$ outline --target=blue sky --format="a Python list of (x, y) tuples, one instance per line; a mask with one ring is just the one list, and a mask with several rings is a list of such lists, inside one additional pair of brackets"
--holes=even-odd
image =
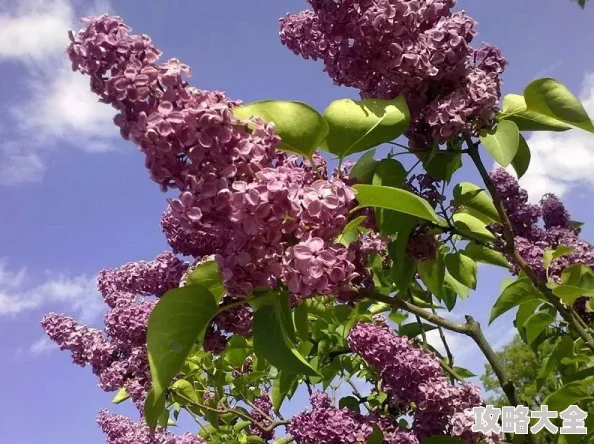
[[(101, 324), (101, 308), (93, 278), (100, 269), (139, 259), (150, 259), (167, 247), (160, 233), (159, 218), (166, 201), (144, 170), (142, 157), (131, 144), (121, 141), (111, 122), (111, 110), (87, 92), (87, 80), (70, 72), (64, 52), (67, 28), (80, 28), (75, 19), (90, 12), (110, 12), (123, 16), (136, 32), (149, 34), (167, 57), (176, 57), (193, 67), (193, 85), (206, 89), (219, 89), (247, 102), (267, 98), (302, 100), (321, 110), (334, 99), (357, 96), (354, 91), (333, 86), (319, 64), (301, 60), (281, 46), (277, 37), (277, 19), (288, 11), (296, 12), (308, 6), (302, 0), (274, 0), (163, 1), (122, 0), (95, 4), (70, 0), (4, 0), (0, 1), (0, 221), (0, 388), (4, 399), (0, 407), (0, 441), (18, 444), (75, 444), (104, 442), (93, 421), (98, 410), (109, 406), (112, 395), (101, 393), (90, 370), (73, 366), (67, 353), (59, 353), (44, 340), (38, 321), (46, 311), (64, 312), (94, 324)], [(510, 62), (504, 91), (519, 93), (532, 78), (550, 76), (560, 79), (583, 98), (594, 116), (594, 59), (592, 55), (594, 7), (582, 11), (568, 0), (460, 0), (459, 5), (479, 22), (477, 42), (485, 40), (500, 46)], [(572, 132), (556, 136), (540, 135), (528, 139), (534, 154), (533, 169), (523, 182), (537, 200), (545, 190), (562, 194), (575, 219), (591, 223), (590, 187), (594, 179), (594, 138)], [(471, 313), (484, 323), (489, 309), (499, 290), (502, 273), (481, 266), (479, 290), (457, 308), (459, 313)], [(480, 372), (483, 362), (469, 342), (452, 336), (459, 363)], [(507, 318), (487, 329), (494, 345), (502, 346), (513, 334)], [(460, 179), (475, 180), (474, 172), (463, 169)], [(130, 406), (117, 406), (116, 411), (134, 413)], [(591, 239), (594, 233), (586, 224), (585, 237)]]

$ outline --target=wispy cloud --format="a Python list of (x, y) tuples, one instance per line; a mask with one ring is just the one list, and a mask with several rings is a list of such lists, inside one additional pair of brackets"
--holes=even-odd
[(95, 277), (81, 276), (70, 277), (50, 272), (44, 272), (42, 281), (31, 286), (25, 283), (34, 278), (25, 269), (15, 270), (9, 270), (5, 262), (0, 262), (0, 316), (17, 315), (27, 311), (43, 309), (50, 311), (63, 311), (76, 316), (81, 322), (91, 323), (97, 319), (104, 309), (104, 305), (96, 287), (96, 281)]
[(94, 152), (110, 150), (118, 133), (112, 122), (114, 111), (108, 106), (98, 102), (97, 97), (90, 92), (88, 79), (72, 71), (64, 49), (68, 44), (67, 29), (79, 29), (76, 16), (91, 13), (105, 12), (110, 8), (106, 2), (95, 4), (90, 11), (87, 3), (84, 10), (77, 10), (72, 0), (10, 0), (0, 6), (0, 63), (13, 64), (20, 70), (19, 78), (8, 79), (15, 87), (24, 90), (11, 101), (2, 105), (11, 121), (3, 124), (3, 139), (11, 141), (0, 146), (0, 159), (1, 185), (40, 181), (45, 170), (43, 161), (49, 150), (66, 145)]

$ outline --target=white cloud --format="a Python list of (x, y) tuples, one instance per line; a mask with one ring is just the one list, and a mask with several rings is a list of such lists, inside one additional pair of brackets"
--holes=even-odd
[[(552, 192), (561, 197), (575, 186), (582, 185), (590, 186), (594, 185), (594, 136), (582, 130), (571, 130), (563, 133), (541, 132), (533, 133), (527, 141), (531, 149), (532, 159), (527, 174), (520, 180), (520, 184), (529, 192), (531, 201), (536, 202), (546, 193)], [(582, 91), (579, 97), (590, 115), (594, 117), (594, 74), (586, 74), (584, 81)]]
[(58, 349), (58, 346), (53, 342), (46, 336), (42, 336), (29, 347), (29, 354), (34, 356), (38, 356), (48, 354)]
[(84, 323), (90, 323), (97, 319), (104, 309), (104, 305), (96, 287), (96, 279), (83, 276), (70, 277), (49, 272), (44, 273), (44, 280), (34, 285), (26, 285), (26, 281), (33, 279), (25, 269), (14, 271), (9, 270), (4, 262), (0, 262), (0, 316), (7, 315), (16, 315), (26, 311), (41, 309), (46, 309), (54, 311), (65, 310), (70, 314), (76, 315), (77, 319)]
[(10, 129), (12, 140), (8, 145), (0, 146), (0, 185), (41, 181), (45, 168), (43, 160), (50, 150), (67, 145), (94, 152), (112, 150), (113, 142), (120, 136), (112, 121), (115, 111), (107, 105), (98, 102), (98, 97), (90, 91), (88, 78), (72, 71), (65, 50), (69, 42), (67, 34), (68, 29), (78, 29), (77, 16), (105, 12), (110, 8), (107, 3), (96, 3), (89, 12), (87, 3), (84, 11), (77, 11), (70, 0), (10, 0), (0, 8), (0, 63), (18, 63), (21, 74), (20, 78), (7, 80), (17, 89), (23, 89), (12, 102), (4, 102), (3, 106), (13, 121), (4, 122), (3, 137), (6, 141)]

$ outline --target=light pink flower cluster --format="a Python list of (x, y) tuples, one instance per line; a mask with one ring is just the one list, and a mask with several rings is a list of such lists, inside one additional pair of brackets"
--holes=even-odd
[(107, 438), (106, 444), (205, 444), (205, 441), (188, 433), (180, 436), (176, 436), (166, 431), (158, 430), (153, 436), (146, 424), (133, 422), (129, 418), (119, 415), (112, 414), (104, 410), (99, 413), (97, 419), (97, 423)]
[(305, 58), (322, 59), (327, 73), (338, 84), (359, 89), (363, 97), (390, 99), (404, 93), (411, 110), (414, 123), (409, 134), (413, 148), (434, 140), (441, 143), (460, 133), (490, 123), (499, 98), (501, 82), (500, 75), (507, 64), (497, 48), (487, 44), (477, 51), (469, 46), (476, 33), (474, 21), (463, 12), (452, 13), (455, 0), (410, 1), (406, 0), (308, 0), (313, 10), (282, 17), (280, 36), (282, 43), (295, 53)]
[[(409, 412), (414, 415), (413, 431), (419, 439), (446, 432), (450, 429), (450, 421), (455, 414), (481, 404), (480, 389), (472, 384), (465, 384), (461, 386), (454, 386), (443, 376), (439, 362), (435, 355), (427, 353), (413, 346), (408, 338), (396, 336), (389, 327), (375, 323), (356, 324), (349, 334), (348, 342), (352, 350), (361, 356), (366, 362), (377, 370), (381, 379), (382, 389), (391, 397), (391, 403), (395, 405), (404, 413)], [(416, 406), (413, 410), (410, 403)]]
[[(175, 252), (198, 257), (216, 253), (230, 295), (244, 295), (259, 287), (276, 287), (287, 276), (282, 267), (288, 262), (285, 252), (292, 246), (313, 236), (322, 238), (328, 247), (347, 222), (349, 209), (354, 201), (354, 192), (337, 178), (327, 179), (324, 160), (315, 155), (311, 164), (275, 150), (279, 140), (273, 126), (256, 119), (245, 122), (234, 117), (232, 110), (238, 103), (227, 99), (222, 93), (202, 91), (188, 85), (189, 68), (174, 58), (163, 64), (157, 64), (160, 53), (147, 36), (133, 35), (119, 17), (100, 16), (87, 20), (87, 27), (71, 37), (72, 42), (68, 50), (74, 69), (90, 76), (92, 90), (119, 111), (115, 121), (124, 137), (135, 143), (146, 156), (146, 165), (152, 177), (163, 189), (176, 188), (180, 193), (176, 199), (171, 199), (162, 220), (163, 229)], [(345, 266), (344, 282), (333, 282), (334, 288), (348, 285), (351, 265)], [(325, 294), (332, 292), (329, 288), (323, 288)]]
[(51, 313), (43, 318), (42, 327), (51, 339), (59, 345), (62, 350), (70, 350), (74, 362), (82, 366), (89, 365), (99, 378), (99, 386), (104, 390), (110, 392), (125, 388), (140, 410), (150, 383), (149, 369), (146, 351), (146, 333), (148, 320), (156, 301), (146, 298), (150, 296), (159, 296), (170, 289), (178, 287), (181, 279), (189, 265), (169, 253), (161, 253), (152, 261), (141, 261), (127, 264), (118, 269), (103, 270), (98, 277), (98, 288), (109, 308), (104, 318), (104, 331), (87, 327), (68, 317)]

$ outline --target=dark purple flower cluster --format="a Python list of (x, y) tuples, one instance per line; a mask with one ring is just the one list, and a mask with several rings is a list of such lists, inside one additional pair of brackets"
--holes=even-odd
[(292, 418), (289, 428), (289, 432), (298, 443), (317, 444), (335, 444), (367, 442), (373, 431), (373, 426), (367, 422), (365, 417), (346, 408), (338, 409), (331, 406), (328, 397), (318, 393), (310, 400), (313, 408), (304, 411)]
[(438, 241), (435, 235), (430, 233), (430, 228), (424, 224), (419, 224), (411, 233), (407, 242), (406, 251), (406, 256), (415, 261), (421, 262), (434, 260), (437, 254)]
[(414, 347), (408, 338), (396, 336), (390, 328), (376, 323), (356, 324), (349, 334), (348, 341), (351, 349), (357, 353), (370, 365), (375, 368), (381, 378), (382, 390), (389, 394), (392, 402), (399, 406), (403, 413), (409, 412), (414, 415), (413, 431), (419, 440), (435, 434), (450, 433), (450, 420), (457, 413), (481, 404), (480, 389), (472, 384), (465, 384), (461, 386), (454, 386), (443, 376), (438, 359), (433, 355)]
[(441, 143), (462, 132), (489, 124), (500, 96), (501, 81), (500, 76), (507, 64), (499, 49), (487, 44), (479, 49), (473, 49), (470, 44), (475, 34), (475, 22), (463, 12), (451, 12), (456, 0), (409, 1), (405, 0), (307, 0), (313, 9), (281, 18), (280, 41), (296, 54), (308, 59), (323, 60), (326, 71), (336, 84), (360, 89), (362, 97), (390, 99), (404, 93), (413, 119), (410, 135), (413, 149), (433, 140)]
[[(505, 209), (511, 221), (515, 237), (516, 247), (522, 257), (540, 276), (545, 277), (543, 261), (543, 255), (546, 250), (553, 250), (562, 245), (572, 248), (572, 253), (554, 260), (549, 269), (549, 277), (554, 280), (558, 280), (564, 269), (573, 264), (583, 264), (594, 268), (594, 247), (587, 242), (579, 239), (579, 229), (573, 226), (568, 212), (562, 202), (555, 196), (551, 194), (544, 195), (539, 205), (528, 204), (528, 193), (520, 187), (517, 180), (503, 169), (499, 168), (492, 173), (491, 177), (496, 188), (503, 201)], [(508, 258), (514, 267), (515, 271), (519, 273), (519, 266), (513, 262), (513, 258)], [(539, 225), (539, 218), (542, 217), (543, 227)]]
[[(252, 409), (251, 416), (257, 423), (265, 427), (269, 427), (271, 423), (269, 419), (271, 415), (272, 407), (272, 403), (268, 394), (264, 392), (264, 394), (256, 398), (253, 403), (255, 407)], [(258, 436), (267, 441), (274, 439), (274, 430), (266, 431), (255, 425), (250, 426), (250, 433), (253, 435)]]
[(298, 443), (309, 444), (351, 444), (367, 442), (373, 431), (373, 426), (377, 425), (384, 434), (384, 443), (391, 444), (418, 444), (419, 440), (411, 431), (399, 428), (396, 422), (389, 418), (380, 416), (375, 413), (366, 416), (345, 408), (339, 409), (333, 407), (327, 394), (323, 392), (314, 392), (310, 397), (311, 409), (306, 410), (293, 417), (288, 430)]
[(180, 436), (176, 436), (166, 431), (159, 430), (152, 436), (147, 425), (142, 423), (136, 423), (124, 416), (112, 414), (104, 410), (98, 414), (97, 422), (107, 439), (107, 444), (205, 444), (205, 441), (188, 433)]
[[(316, 238), (322, 239), (326, 250), (334, 248), (333, 241), (348, 221), (348, 212), (354, 201), (354, 192), (337, 177), (328, 178), (325, 161), (315, 154), (312, 163), (276, 150), (279, 139), (272, 126), (254, 118), (247, 122), (236, 119), (231, 110), (240, 103), (226, 99), (223, 93), (202, 91), (188, 85), (189, 68), (175, 59), (157, 65), (160, 53), (147, 36), (133, 35), (119, 17), (100, 16), (87, 20), (87, 27), (71, 37), (72, 42), (68, 50), (74, 69), (91, 76), (91, 89), (120, 112), (115, 119), (124, 138), (134, 142), (144, 154), (152, 179), (165, 190), (172, 188), (179, 190), (179, 197), (171, 199), (162, 220), (163, 230), (175, 253), (199, 257), (216, 254), (229, 295), (244, 295), (259, 287), (274, 287), (291, 279), (291, 288), (302, 296), (309, 295), (312, 287), (330, 295), (350, 285), (355, 266), (339, 251), (327, 278), (297, 285), (299, 268), (292, 257), (292, 248)], [(136, 283), (130, 282), (124, 291), (137, 292)], [(132, 270), (125, 270), (125, 275), (131, 275)]]

